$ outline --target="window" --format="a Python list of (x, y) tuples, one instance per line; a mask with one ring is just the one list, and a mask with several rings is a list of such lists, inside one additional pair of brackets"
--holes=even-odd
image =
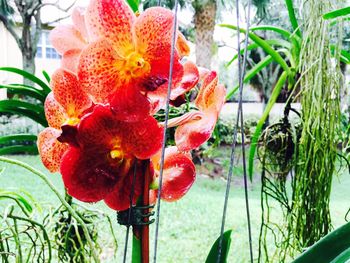
[(37, 47), (37, 51), (36, 56), (37, 58), (54, 59), (60, 59), (61, 57), (52, 46), (49, 39), (49, 31), (42, 31)]

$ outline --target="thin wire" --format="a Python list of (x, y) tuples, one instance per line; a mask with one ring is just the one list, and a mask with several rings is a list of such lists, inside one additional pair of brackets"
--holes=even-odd
[(164, 126), (161, 159), (160, 165), (159, 186), (157, 200), (156, 226), (155, 231), (154, 251), (153, 262), (156, 263), (157, 257), (157, 250), (159, 230), (161, 200), (160, 198), (161, 196), (163, 177), (163, 171), (165, 155), (166, 139), (166, 133), (168, 125), (169, 113), (169, 108), (170, 97), (172, 82), (173, 72), (173, 68), (175, 52), (175, 44), (177, 32), (177, 20), (178, 4), (178, 0), (175, 0), (174, 21), (173, 27), (173, 31), (171, 47), (171, 52), (169, 73), (169, 77), (167, 93), (166, 106)]
[[(251, 4), (250, 0), (249, 0), (248, 5), (247, 26), (245, 40), (245, 47), (243, 61), (243, 68), (242, 65), (242, 60), (241, 56), (238, 56), (239, 90), (239, 104), (236, 121), (236, 124), (233, 136), (233, 141), (231, 147), (230, 164), (225, 194), (225, 198), (222, 219), (220, 237), (219, 241), (217, 263), (219, 263), (221, 258), (222, 250), (223, 235), (224, 231), (227, 212), (228, 201), (232, 179), (233, 174), (234, 160), (234, 155), (236, 147), (237, 134), (239, 125), (239, 121), (241, 120), (241, 127), (243, 159), (244, 184), (245, 188), (245, 196), (247, 216), (250, 254), (250, 261), (253, 262), (253, 258), (252, 245), (250, 217), (249, 204), (247, 186), (247, 178), (245, 156), (244, 140), (243, 117), (243, 109), (242, 105), (243, 95), (243, 82), (245, 73), (247, 57), (247, 52), (248, 38), (250, 23), (250, 8)], [(239, 0), (236, 0), (236, 6), (237, 28), (237, 37), (238, 49), (237, 53), (240, 54), (240, 25)]]
[[(241, 70), (242, 76), (241, 74), (240, 84), (242, 88), (240, 88), (240, 97), (239, 102), (241, 110), (240, 109), (241, 131), (241, 140), (243, 168), (244, 181), (245, 199), (248, 233), (249, 245), (250, 257), (251, 263), (253, 263), (253, 254), (252, 243), (251, 224), (250, 213), (249, 202), (248, 187), (247, 176), (246, 161), (245, 144), (244, 131), (243, 124), (244, 126), (243, 114), (242, 99), (243, 101), (243, 85), (245, 72), (247, 61), (247, 50), (249, 34), (250, 20), (250, 13), (251, 3), (252, 2), (248, 1), (247, 19), (247, 23), (245, 39), (245, 44), (244, 42), (245, 50), (243, 60), (243, 67)], [(237, 29), (239, 35), (239, 26)]]
[(133, 201), (135, 184), (136, 180), (137, 162), (136, 160), (134, 164), (134, 169), (132, 181), (132, 185), (130, 194), (129, 198), (130, 202), (130, 207), (128, 213), (128, 221), (125, 239), (124, 253), (123, 258), (123, 263), (127, 262), (126, 261), (127, 252), (128, 248), (128, 243), (130, 227), (131, 214), (132, 210)]

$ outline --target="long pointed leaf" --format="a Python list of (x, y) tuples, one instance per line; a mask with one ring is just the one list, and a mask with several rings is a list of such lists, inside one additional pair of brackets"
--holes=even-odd
[[(243, 81), (245, 83), (246, 83), (259, 73), (262, 69), (269, 65), (273, 60), (273, 59), (269, 54), (251, 69), (247, 72)], [(227, 100), (228, 100), (238, 91), (239, 87), (238, 83), (234, 88), (227, 92), (226, 99)]]
[(288, 10), (289, 18), (293, 29), (296, 34), (297, 35), (301, 38), (302, 36), (295, 13), (293, 4), (293, 0), (285, 0), (286, 5)]
[(323, 18), (326, 19), (333, 19), (338, 17), (350, 15), (350, 7), (347, 7), (343, 8), (329, 12), (323, 15)]
[(282, 28), (274, 26), (264, 25), (258, 25), (260, 26), (255, 26), (250, 28), (250, 31), (255, 32), (253, 31), (263, 30), (272, 31), (277, 33), (281, 35), (286, 38), (292, 42), (296, 52), (295, 57), (294, 59), (297, 60), (299, 56), (301, 47), (301, 43), (302, 41), (300, 36), (293, 34), (286, 30)]
[[(265, 40), (266, 42), (272, 46), (279, 46), (284, 47), (288, 49), (292, 48), (291, 47), (291, 44), (288, 42), (284, 40), (278, 39), (272, 39), (270, 40)], [(248, 45), (247, 50), (250, 51), (255, 49), (259, 47), (259, 45), (255, 43), (253, 43)], [(226, 66), (228, 67), (229, 66), (238, 58), (238, 54), (236, 54), (227, 64)], [(244, 54), (245, 50), (245, 48), (244, 48), (240, 50), (240, 53), (241, 55)]]
[[(260, 37), (253, 33), (249, 33), (249, 38), (257, 44), (274, 59), (277, 63), (279, 63), (284, 70), (289, 75), (291, 75), (291, 70), (287, 63), (286, 62), (276, 50), (264, 40), (260, 38)], [(220, 26), (235, 30), (237, 30), (237, 27), (233, 25), (225, 24), (221, 24)], [(244, 29), (240, 29), (240, 32), (244, 33), (247, 31)]]
[(51, 79), (48, 73), (44, 70), (43, 69), (42, 73), (44, 76), (48, 84), (50, 84), (50, 81)]
[(0, 84), (0, 89), (8, 89), (8, 93), (22, 95), (30, 96), (31, 97), (39, 100), (44, 103), (46, 96), (42, 94), (42, 92), (34, 88), (28, 86), (22, 85), (14, 85), (10, 84), (8, 85), (4, 85)]
[[(231, 240), (231, 236), (232, 230), (227, 230), (223, 235), (222, 245), (221, 252), (221, 256), (219, 262), (222, 263), (226, 263), (227, 261), (228, 254), (230, 249)], [(215, 242), (212, 247), (209, 253), (205, 262), (206, 263), (217, 263), (219, 246), (220, 238), (220, 236)]]
[(2, 136), (0, 138), (0, 144), (8, 144), (14, 141), (18, 142), (23, 141), (31, 141), (36, 142), (37, 138), (37, 136), (36, 135), (28, 134), (14, 134), (10, 135)]
[[(338, 262), (336, 263), (343, 262), (341, 263), (347, 262), (350, 258), (349, 252), (350, 246), (350, 222), (333, 231), (324, 237), (308, 249), (296, 259), (292, 263), (305, 263), (314, 262), (321, 263)], [(346, 259), (345, 261), (341, 261), (341, 259)], [(337, 259), (338, 257), (338, 261), (332, 261)]]
[(269, 100), (266, 107), (264, 112), (257, 125), (254, 133), (251, 140), (251, 145), (249, 155), (249, 165), (248, 167), (249, 177), (251, 181), (253, 177), (254, 161), (255, 153), (256, 151), (259, 138), (262, 131), (262, 128), (266, 120), (282, 89), (286, 81), (288, 76), (286, 72), (283, 72), (276, 84)]
[(43, 107), (39, 105), (35, 105), (30, 103), (17, 100), (4, 100), (0, 101), (0, 112), (7, 113), (17, 114), (20, 115), (30, 118), (45, 127), (49, 126), (48, 125), (46, 118), (45, 120), (45, 115)]
[(4, 155), (13, 154), (23, 153), (38, 154), (38, 150), (36, 145), (24, 145), (26, 146), (20, 145), (14, 145), (12, 146), (1, 147), (0, 150), (0, 155)]
[(44, 82), (43, 81), (32, 74), (20, 69), (11, 67), (0, 67), (0, 71), (1, 70), (14, 73), (22, 76), (25, 78), (26, 78), (37, 84), (44, 90), (48, 93), (51, 91), (50, 87)]
[(0, 113), (2, 109), (11, 108), (15, 108), (13, 109), (19, 108), (31, 110), (34, 112), (39, 113), (43, 113), (44, 111), (44, 109), (42, 105), (37, 105), (27, 102), (19, 100), (13, 99), (9, 99), (5, 100), (1, 100), (0, 103)]
[(139, 11), (139, 7), (140, 1), (138, 0), (127, 0), (127, 2), (133, 11), (135, 12)]

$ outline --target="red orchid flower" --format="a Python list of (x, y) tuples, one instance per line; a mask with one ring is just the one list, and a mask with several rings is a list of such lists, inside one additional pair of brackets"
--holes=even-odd
[[(150, 113), (151, 105), (145, 94), (158, 98), (165, 98), (167, 92), (173, 25), (173, 13), (166, 9), (158, 7), (148, 9), (137, 17), (123, 0), (92, 0), (86, 12), (85, 19), (90, 39), (94, 40), (83, 52), (80, 59), (78, 74), (86, 92), (93, 96), (94, 102), (101, 103), (111, 102), (112, 109), (116, 104), (123, 113), (129, 112), (129, 121), (145, 118)], [(183, 66), (180, 62), (181, 55), (188, 54), (189, 49), (183, 36), (179, 33), (174, 60), (172, 86), (175, 87), (180, 83), (184, 73)], [(136, 97), (138, 101), (138, 109), (132, 109), (128, 103)], [(126, 104), (124, 109), (120, 103)], [(164, 101), (157, 101), (159, 105)]]
[(189, 151), (198, 147), (209, 139), (215, 127), (219, 113), (225, 100), (226, 91), (224, 86), (218, 84), (217, 72), (213, 71), (207, 74), (206, 74), (200, 90), (195, 101), (195, 103), (199, 111), (193, 111), (183, 115), (183, 116), (169, 120), (169, 127), (179, 126), (175, 132), (175, 142), (180, 151)]
[(71, 16), (73, 23), (72, 25), (60, 25), (54, 28), (50, 33), (50, 41), (52, 45), (60, 55), (62, 55), (61, 65), (62, 67), (75, 73), (77, 72), (80, 55), (83, 49), (88, 45), (89, 41), (87, 30), (85, 24), (85, 19), (84, 15), (85, 9), (81, 7), (74, 8)]
[(138, 122), (131, 122), (121, 121), (108, 105), (96, 105), (91, 113), (86, 114), (80, 121), (75, 138), (71, 138), (72, 142), (68, 150), (64, 155), (61, 162), (61, 172), (66, 189), (70, 195), (84, 202), (96, 202), (104, 199), (109, 206), (116, 210), (122, 210), (128, 208), (129, 202), (130, 182), (129, 175), (132, 165), (138, 160), (143, 160), (148, 159), (160, 150), (163, 134), (163, 129), (153, 117), (149, 116), (143, 120)]
[[(195, 166), (192, 161), (191, 155), (189, 153), (181, 152), (174, 146), (173, 146), (166, 149), (163, 170), (163, 176), (161, 198), (166, 201), (170, 202), (178, 200), (184, 196), (188, 191), (194, 182), (195, 180)], [(155, 174), (155, 180), (158, 180), (160, 169), (161, 154), (160, 151), (157, 155), (153, 156), (151, 160), (154, 168)], [(151, 203), (154, 203), (157, 195), (157, 190), (152, 190), (150, 194)]]
[(92, 102), (86, 94), (82, 91), (77, 78), (73, 73), (60, 69), (53, 74), (51, 81), (52, 92), (47, 97), (44, 105), (46, 118), (50, 127), (44, 129), (38, 136), (38, 148), (43, 163), (50, 172), (57, 172), (59, 169), (61, 157), (68, 148), (68, 145), (57, 140), (61, 135), (62, 131), (61, 130), (62, 126), (67, 125), (75, 125), (79, 123), (79, 119), (85, 110), (91, 107)]

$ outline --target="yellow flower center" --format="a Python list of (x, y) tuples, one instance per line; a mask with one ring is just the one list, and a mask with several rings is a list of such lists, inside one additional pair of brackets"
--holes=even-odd
[(111, 151), (110, 152), (110, 156), (113, 160), (119, 162), (117, 163), (121, 163), (124, 159), (124, 153), (121, 147), (121, 140), (119, 138), (115, 138), (113, 141), (113, 146)]
[(136, 52), (133, 52), (127, 56), (126, 61), (125, 70), (126, 74), (131, 76), (132, 78), (136, 78), (141, 77), (149, 73), (151, 69), (150, 65), (140, 54)]
[(68, 118), (64, 124), (67, 125), (71, 126), (75, 126), (79, 124), (80, 120), (81, 119), (74, 117), (70, 117), (72, 118)]

